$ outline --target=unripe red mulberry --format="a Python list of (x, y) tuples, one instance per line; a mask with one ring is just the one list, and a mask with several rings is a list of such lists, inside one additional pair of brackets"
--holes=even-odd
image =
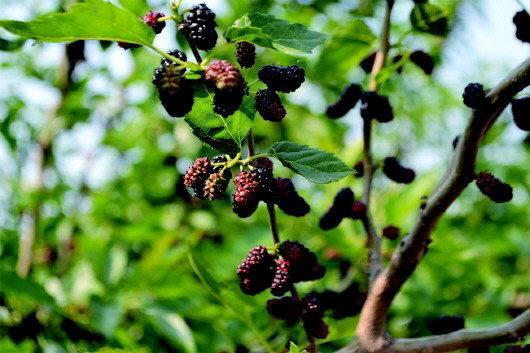
[(244, 294), (255, 295), (265, 290), (270, 287), (274, 276), (274, 267), (275, 269), (274, 257), (268, 253), (266, 247), (262, 246), (257, 246), (251, 250), (247, 256), (237, 268), (237, 275), (240, 280), (240, 287)]
[(263, 119), (273, 122), (279, 122), (286, 116), (286, 111), (282, 103), (280, 98), (277, 93), (269, 89), (263, 90), (258, 90), (255, 97), (255, 105), (256, 109)]
[(233, 195), (233, 212), (237, 214), (239, 217), (244, 218), (248, 217), (254, 213), (257, 208), (259, 201), (259, 183), (255, 180), (253, 175), (249, 171), (243, 170), (234, 179), (234, 183), (236, 187), (236, 191)]
[(391, 225), (384, 227), (382, 231), (382, 236), (388, 239), (393, 240), (397, 239), (399, 237), (400, 233), (400, 232), (399, 228), (392, 225)]
[(286, 93), (293, 92), (300, 87), (305, 80), (305, 70), (296, 65), (286, 66), (286, 67), (270, 65), (264, 65), (258, 72), (258, 78), (267, 85), (268, 89), (275, 91), (278, 91)]
[(361, 115), (365, 120), (374, 119), (382, 123), (390, 122), (394, 117), (391, 105), (388, 98), (384, 96), (378, 94), (374, 92), (369, 91), (367, 92), (363, 92), (361, 96), (361, 100), (362, 104), (361, 109)]
[(162, 31), (166, 24), (164, 21), (160, 22), (156, 21), (160, 18), (165, 17), (166, 16), (162, 13), (150, 11), (143, 17), (141, 18), (140, 19), (153, 29), (156, 34), (158, 34)]
[(514, 122), (519, 129), (526, 131), (530, 131), (530, 96), (522, 98), (511, 100), (511, 106)]
[(302, 309), (300, 300), (294, 297), (288, 296), (277, 299), (271, 299), (267, 301), (267, 310), (271, 316), (280, 319), (286, 320), (287, 325), (291, 326), (297, 322), (298, 318), (302, 316)]
[(250, 68), (254, 65), (256, 56), (256, 48), (254, 44), (244, 41), (237, 43), (236, 48), (236, 57), (237, 61), (242, 68)]
[(205, 68), (206, 79), (216, 84), (217, 89), (222, 90), (229, 89), (237, 87), (242, 78), (237, 68), (229, 62), (225, 60), (213, 60), (208, 67)]
[(412, 182), (415, 178), (415, 173), (413, 169), (404, 167), (397, 158), (393, 157), (386, 157), (384, 161), (383, 171), (386, 176), (390, 179), (398, 183), (402, 183), (407, 184)]
[(513, 197), (513, 191), (511, 186), (501, 181), (485, 171), (483, 171), (476, 175), (476, 184), (479, 189), (483, 194), (487, 196), (493, 201), (497, 203), (502, 203), (510, 201)]
[(202, 158), (198, 158), (194, 163), (188, 170), (184, 178), (184, 184), (188, 187), (192, 188), (194, 192), (194, 196), (204, 200), (208, 196), (205, 194), (204, 187), (212, 171), (212, 167), (210, 161), (206, 156)]
[(292, 288), (293, 282), (291, 278), (290, 273), (291, 263), (286, 260), (282, 259), (278, 259), (276, 262), (276, 272), (270, 288), (271, 288), (271, 294), (278, 296), (282, 296)]

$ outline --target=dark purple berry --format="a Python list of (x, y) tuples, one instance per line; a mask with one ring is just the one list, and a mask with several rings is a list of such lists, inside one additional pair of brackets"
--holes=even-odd
[(288, 296), (277, 299), (271, 299), (267, 301), (267, 310), (270, 315), (276, 318), (286, 320), (287, 325), (291, 326), (295, 324), (298, 318), (302, 316), (302, 308), (300, 300), (294, 297)]
[(220, 90), (217, 89), (213, 99), (213, 111), (218, 114), (226, 118), (231, 115), (238, 111), (243, 100), (245, 93), (246, 83), (241, 77), (241, 80), (237, 86), (233, 88)]
[(412, 182), (415, 178), (415, 173), (413, 169), (404, 167), (397, 158), (393, 157), (387, 157), (384, 162), (383, 171), (386, 176), (390, 179), (398, 183), (402, 183), (407, 184)]
[(513, 118), (516, 126), (522, 130), (526, 131), (530, 131), (530, 96), (517, 99), (513, 99), (511, 102), (511, 106)]
[(366, 205), (362, 202), (353, 202), (352, 206), (351, 207), (351, 212), (346, 215), (346, 216), (355, 220), (364, 218), (366, 215)]
[(377, 52), (375, 51), (371, 53), (360, 62), (360, 65), (363, 70), (366, 73), (370, 73), (372, 70), (375, 60)]
[(326, 308), (322, 300), (321, 299), (320, 295), (314, 292), (311, 292), (302, 299), (302, 303), (301, 303), (303, 308), (307, 313), (311, 313), (313, 315), (320, 316), (322, 317)]
[(463, 317), (459, 316), (449, 316), (445, 315), (433, 320), (429, 326), (430, 332), (434, 335), (438, 335), (445, 334), (459, 330), (464, 328), (465, 321)]
[(399, 228), (392, 225), (391, 225), (384, 227), (382, 231), (382, 236), (386, 238), (391, 240), (395, 240), (399, 237), (400, 233), (400, 232)]
[[(182, 61), (186, 62), (187, 60), (187, 55), (183, 52), (177, 49), (166, 52), (170, 55), (173, 56)], [(179, 65), (165, 57), (161, 59), (161, 64), (162, 66), (167, 65)]]
[(215, 15), (203, 2), (202, 4), (194, 5), (186, 15), (185, 21), (179, 24), (178, 28), (186, 37), (189, 41), (199, 49), (204, 50), (211, 50), (216, 44), (218, 36), (215, 28), (217, 25), (215, 21)]
[(255, 180), (253, 175), (249, 171), (243, 170), (234, 178), (234, 183), (236, 187), (236, 191), (233, 195), (233, 203), (232, 201), (233, 210), (239, 217), (244, 218), (248, 217), (254, 213), (258, 206), (259, 200), (259, 183)]
[(504, 203), (510, 201), (513, 197), (513, 191), (511, 186), (501, 181), (495, 177), (491, 174), (487, 173), (485, 170), (476, 175), (476, 184), (479, 189), (483, 194), (487, 196), (493, 201), (497, 203)]
[(329, 329), (327, 325), (323, 320), (321, 316), (310, 314), (312, 313), (305, 313), (302, 317), (304, 330), (306, 331), (307, 335), (316, 338), (321, 339), (325, 339), (329, 333)]
[(268, 89), (275, 91), (285, 92), (283, 93), (293, 92), (300, 87), (305, 80), (305, 70), (296, 65), (286, 66), (286, 67), (270, 65), (264, 65), (258, 72), (258, 78), (267, 85)]
[(525, 10), (521, 10), (515, 14), (513, 18), (513, 22), (516, 27), (516, 36), (520, 41), (530, 43), (530, 16)]
[(426, 75), (431, 75), (433, 71), (434, 67), (434, 61), (432, 57), (428, 54), (422, 51), (418, 50), (412, 52), (410, 56), (410, 60), (420, 68), (423, 70)]
[(257, 91), (255, 98), (255, 105), (256, 109), (263, 119), (273, 122), (279, 122), (286, 116), (286, 111), (277, 93), (272, 90), (267, 89)]
[(266, 157), (260, 157), (256, 159), (258, 165), (263, 165), (271, 169), (272, 171), (273, 167), (273, 161), (270, 159)]
[(159, 34), (164, 28), (166, 24), (165, 21), (159, 22), (158, 21), (159, 18), (165, 17), (166, 16), (162, 13), (150, 11), (143, 17), (141, 18), (140, 19), (153, 29), (156, 34)]
[(275, 178), (274, 180), (272, 169), (266, 166), (262, 165), (257, 165), (251, 172), (254, 178), (259, 184), (259, 199), (267, 203), (273, 203), (276, 201), (277, 191), (277, 182)]
[(326, 113), (328, 117), (334, 119), (339, 118), (345, 115), (349, 110), (353, 109), (360, 98), (362, 91), (360, 86), (356, 84), (351, 84), (342, 92), (341, 96), (338, 101), (334, 104), (328, 106)]
[(343, 214), (347, 213), (351, 207), (354, 201), (354, 194), (351, 188), (342, 188), (336, 195), (333, 202), (333, 206), (337, 207), (338, 210)]
[(119, 41), (118, 40), (117, 45), (125, 50), (138, 48), (142, 46), (138, 44), (123, 42)]
[(336, 207), (332, 205), (321, 217), (319, 223), (319, 227), (323, 230), (329, 230), (334, 228), (338, 226), (344, 217), (343, 213), (338, 209)]
[(353, 168), (356, 172), (355, 177), (359, 178), (363, 176), (364, 174), (364, 165), (363, 161), (357, 161), (353, 167)]
[(470, 83), (465, 87), (463, 95), (462, 94), (464, 104), (470, 108), (475, 109), (479, 108), (485, 100), (485, 92), (482, 85), (478, 83)]
[[(403, 55), (399, 54), (398, 54), (394, 56), (392, 60), (392, 63), (395, 64), (399, 63), (403, 58)], [(398, 67), (396, 71), (399, 74), (401, 74), (403, 70), (403, 66), (402, 65)]]
[(244, 41), (242, 42), (238, 42), (236, 46), (236, 57), (237, 61), (242, 68), (250, 68), (254, 65), (256, 57), (256, 48), (254, 44)]
[(275, 202), (280, 210), (282, 210), (285, 214), (297, 217), (303, 216), (310, 212), (310, 207), (308, 203), (298, 194), (291, 180), (286, 178), (277, 178), (277, 192)]
[(274, 257), (268, 253), (266, 247), (262, 246), (257, 246), (251, 250), (247, 256), (237, 268), (237, 275), (240, 280), (240, 287), (244, 294), (255, 295), (267, 289), (272, 283), (274, 276), (274, 270), (275, 266)]
[(390, 122), (394, 118), (392, 108), (389, 101), (387, 97), (378, 94), (374, 92), (369, 91), (361, 93), (361, 100), (362, 104), (361, 109), (361, 115), (365, 120), (374, 119), (382, 123)]
[(302, 281), (309, 281), (319, 279), (323, 277), (325, 273), (325, 267), (319, 264), (316, 255), (299, 242), (295, 241), (285, 241), (280, 245), (278, 250), (279, 254), (282, 258), (290, 263), (290, 271), (289, 269), (290, 280), (294, 283)]
[(166, 64), (164, 63), (154, 70), (152, 81), (158, 90), (160, 101), (170, 116), (175, 117), (182, 117), (191, 111), (194, 101), (193, 99), (194, 91), (190, 81), (185, 79), (183, 76), (184, 69), (176, 63), (172, 63)]

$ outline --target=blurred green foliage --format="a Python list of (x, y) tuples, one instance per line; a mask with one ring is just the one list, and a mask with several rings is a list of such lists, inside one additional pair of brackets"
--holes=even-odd
[[(251, 218), (239, 219), (231, 212), (230, 188), (225, 199), (209, 203), (194, 199), (182, 183), (184, 172), (197, 157), (214, 156), (218, 153), (200, 144), (184, 121), (168, 117), (159, 102), (150, 78), (161, 57), (145, 48), (125, 52), (113, 43), (85, 42), (86, 61), (79, 61), (69, 80), (65, 44), (21, 43), (18, 38), (2, 30), (0, 68), (4, 88), (0, 94), (0, 341), (1, 352), (92, 352), (107, 346), (109, 352), (224, 352), (263, 351), (263, 341), (279, 351), (291, 341), (303, 348), (307, 341), (300, 326), (289, 327), (266, 314), (265, 302), (272, 297), (268, 292), (252, 297), (241, 294), (235, 273), (237, 265), (255, 245), (272, 246), (267, 210), (263, 204)], [(485, 141), (478, 158), (478, 170), (489, 170), (514, 187), (514, 199), (506, 204), (493, 204), (471, 184), (443, 217), (435, 232), (428, 254), (393, 304), (388, 328), (397, 338), (428, 335), (429, 321), (444, 314), (464, 316), (469, 329), (502, 324), (530, 306), (530, 216), (529, 138), (513, 127), (510, 113), (505, 111)], [(349, 82), (360, 82), (366, 89), (367, 77), (357, 64), (376, 47), (385, 1), (206, 1), (218, 15), (219, 30), (224, 30), (244, 14), (258, 10), (332, 36), (314, 55), (295, 56), (259, 49), (256, 67), (273, 64), (304, 66), (308, 78), (298, 93), (283, 97), (288, 114), (282, 124), (270, 124), (257, 116), (254, 131), (257, 152), (266, 152), (274, 142), (287, 140), (334, 153), (350, 166), (362, 158), (361, 121), (357, 108), (340, 120), (329, 120), (325, 115), (326, 105), (336, 101)], [(436, 71), (445, 64), (446, 38), (410, 32), (409, 14), (413, 7), (412, 1), (396, 1), (397, 16), (392, 28), (395, 43), (390, 55), (420, 49), (432, 53), (438, 65), (432, 78), (407, 61), (402, 74), (393, 73), (381, 88), (390, 98), (397, 119), (390, 123), (378, 126), (373, 138), (375, 159), (380, 162), (388, 155), (397, 155), (418, 173), (412, 185), (397, 185), (377, 173), (373, 193), (373, 217), (379, 229), (391, 223), (405, 232), (412, 226), (424, 195), (428, 195), (451, 156), (453, 139), (465, 125), (468, 110), (460, 102), (461, 92), (447, 85)], [(343, 291), (354, 283), (366, 286), (366, 251), (364, 232), (359, 221), (346, 220), (337, 228), (323, 233), (317, 223), (340, 188), (351, 186), (358, 198), (362, 191), (362, 179), (351, 176), (331, 184), (312, 184), (276, 163), (275, 175), (292, 178), (300, 194), (311, 204), (311, 213), (298, 219), (277, 213), (281, 239), (299, 240), (316, 253), (328, 270), (323, 280), (300, 284), (298, 291)], [(331, 334), (319, 348), (329, 353), (350, 342), (358, 317), (337, 318), (326, 315)], [(35, 234), (29, 275), (24, 279), (16, 274), (20, 246), (31, 232)], [(26, 19), (65, 8), (73, 1), (52, 1), (37, 6), (38, 1), (27, 1)], [(166, 1), (127, 0), (120, 3), (140, 17), (149, 9), (167, 11)], [(173, 27), (167, 28), (159, 44), (164, 50), (178, 47), (191, 53)], [(454, 0), (436, 2), (449, 16), (450, 28), (458, 25), (460, 4)], [(399, 241), (383, 240), (383, 252), (386, 262)], [(229, 45), (215, 57), (235, 62), (234, 47)], [(500, 78), (511, 69), (489, 62)], [(245, 71), (248, 83), (256, 79), (256, 68)], [(16, 1), (7, 1), (5, 7), (17, 7)], [(477, 58), (477, 63), (488, 64), (488, 58)]]

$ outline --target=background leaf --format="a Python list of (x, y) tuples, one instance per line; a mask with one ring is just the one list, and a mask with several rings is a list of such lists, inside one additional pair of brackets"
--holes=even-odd
[(353, 169), (347, 166), (346, 164), (329, 152), (322, 151), (314, 148), (310, 148), (306, 145), (301, 145), (293, 142), (283, 141), (272, 145), (269, 152), (281, 162), (284, 166), (301, 175), (313, 182), (318, 183), (327, 183), (339, 180), (350, 174), (354, 173)]
[(424, 4), (415, 4), (415, 5), (410, 15), (411, 24), (414, 30), (428, 33), (440, 36), (446, 36), (449, 32), (447, 14), (442, 10), (436, 6), (428, 3)]
[(313, 49), (324, 42), (328, 35), (309, 30), (303, 25), (275, 18), (273, 15), (268, 15), (257, 13), (247, 14), (236, 21), (232, 27), (228, 28), (225, 34), (225, 38), (229, 41), (248, 41), (254, 44), (267, 48), (274, 49), (290, 54), (311, 53)]
[(71, 11), (64, 13), (58, 13), (25, 22), (21, 21), (5, 20), (0, 21), (0, 26), (13, 33), (22, 37), (51, 42), (61, 42), (85, 39), (92, 39), (127, 42), (143, 45), (150, 45), (155, 35), (154, 31), (131, 12), (117, 7), (111, 3), (98, 0), (89, 0), (85, 2), (72, 5)]
[(31, 279), (19, 277), (16, 273), (6, 269), (2, 269), (0, 277), (0, 293), (8, 294), (13, 294), (17, 296), (27, 298), (38, 303), (49, 306), (55, 309), (59, 309), (53, 297), (39, 284)]
[(213, 98), (215, 92), (200, 84), (195, 86), (195, 100), (193, 108), (191, 112), (185, 116), (185, 120), (190, 126), (195, 134), (202, 142), (223, 153), (232, 154), (239, 152), (248, 133), (253, 125), (253, 121), (255, 113), (254, 98), (249, 96), (245, 96), (239, 110), (228, 118), (224, 118), (213, 111)]

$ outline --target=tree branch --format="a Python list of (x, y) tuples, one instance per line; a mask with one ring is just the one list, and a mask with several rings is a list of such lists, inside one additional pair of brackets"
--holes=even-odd
[(398, 248), (393, 255), (389, 266), (382, 271), (375, 281), (369, 293), (361, 314), (357, 332), (360, 342), (369, 351), (375, 351), (380, 350), (389, 345), (391, 339), (386, 332), (385, 325), (388, 311), (393, 300), (405, 282), (414, 271), (424, 255), (432, 233), (442, 215), (473, 179), (476, 159), (480, 143), (488, 130), (503, 110), (509, 103), (512, 97), (530, 84), (530, 59), (528, 59), (511, 73), (496, 87), (489, 92), (483, 105), (478, 109), (473, 111), (462, 138), (455, 151), (445, 177), (440, 180), (433, 193), (428, 199), (425, 207), (419, 215), (409, 235), (402, 240)]

